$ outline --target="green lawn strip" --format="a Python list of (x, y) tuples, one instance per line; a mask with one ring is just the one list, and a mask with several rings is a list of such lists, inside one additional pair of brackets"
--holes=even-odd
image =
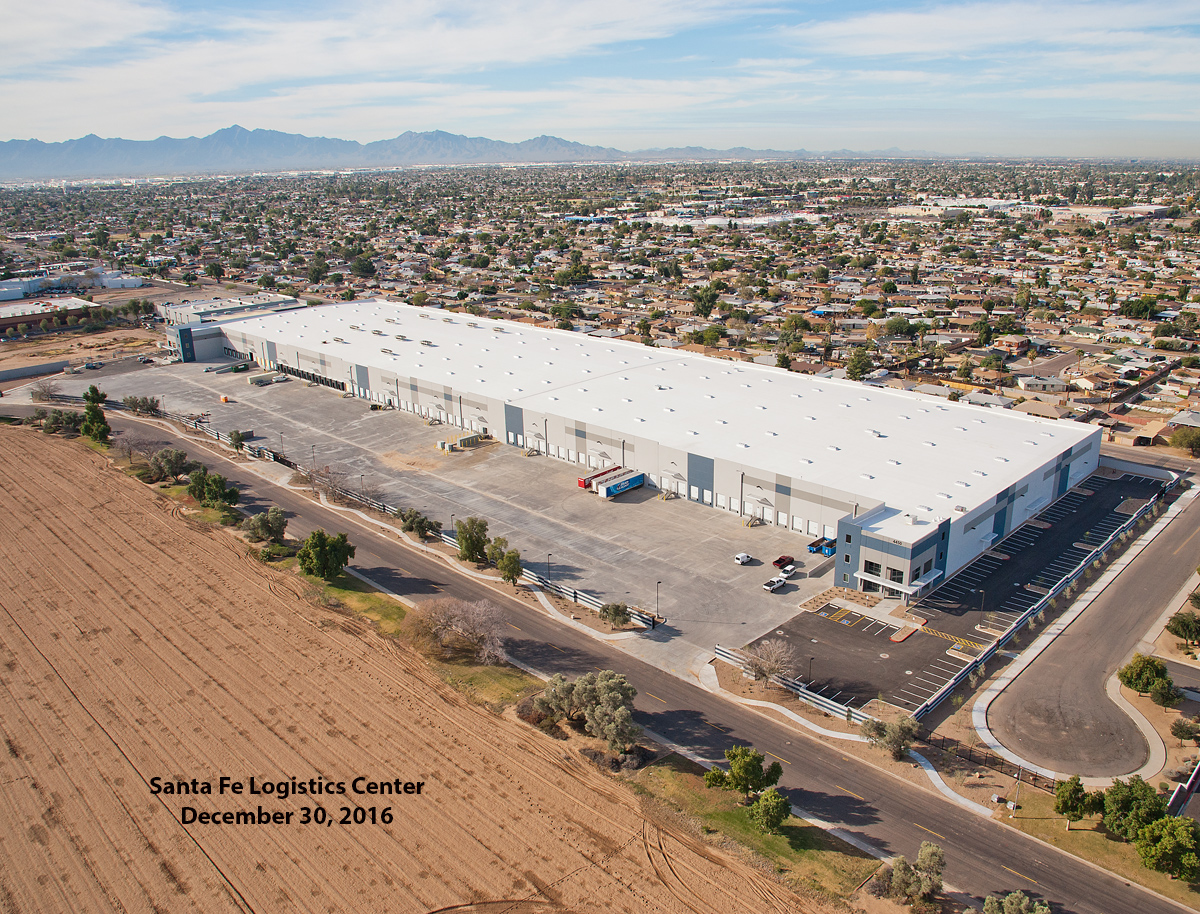
[(382, 633), (395, 636), (406, 613), (406, 607), (398, 601), (357, 578), (343, 573), (333, 581), (325, 584), (325, 592), (330, 596), (335, 598), (357, 613), (377, 622)]
[[(1110, 834), (1103, 827), (1098, 816), (1092, 816), (1071, 825), (1070, 833), (1066, 831), (1066, 820), (1053, 812), (1054, 797), (1035, 790), (1022, 790), (1018, 801), (1020, 806), (1013, 819), (1003, 818), (1004, 822), (1078, 857), (1090, 861), (1123, 878), (1140, 884), (1194, 908), (1200, 907), (1200, 895), (1186, 884), (1144, 867), (1134, 845)], [(1063, 903), (1069, 899), (1054, 899)]]
[(793, 884), (823, 895), (839, 898), (847, 896), (879, 866), (880, 862), (803, 819), (793, 816), (781, 828), (779, 834), (765, 834), (752, 824), (746, 808), (740, 804), (741, 796), (735, 792), (706, 788), (703, 783), (704, 768), (676, 754), (670, 754), (637, 774), (634, 780), (653, 795), (700, 821), (703, 830), (719, 832), (768, 861)]
[(506, 664), (485, 665), (461, 661), (440, 661), (427, 659), (428, 664), (449, 685), (465, 695), (474, 703), (483, 705), (495, 711), (516, 703), (527, 696), (541, 691), (545, 685), (543, 681), (513, 666)]

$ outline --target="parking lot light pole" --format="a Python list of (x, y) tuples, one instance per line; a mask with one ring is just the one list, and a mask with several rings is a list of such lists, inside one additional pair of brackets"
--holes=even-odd
[(984, 619), (984, 607), (986, 594), (985, 590), (981, 589), (979, 591), (980, 595), (979, 614), (979, 627), (982, 631)]
[(658, 581), (656, 584), (656, 617), (660, 615), (659, 610), (660, 606), (659, 597), (659, 589), (662, 582)]
[(549, 583), (550, 571), (550, 560), (552, 556), (552, 553), (547, 553), (546, 562), (546, 580), (547, 584)]
[(810, 656), (808, 668), (808, 681), (811, 686), (812, 680), (812, 665), (815, 657)]
[(365, 494), (364, 475), (366, 474), (360, 474), (360, 495), (365, 498)]
[(284, 448), (284, 437), (282, 433), (280, 433), (280, 442), (281, 440), (280, 451), (281, 455), (285, 453)]
[(312, 447), (312, 469), (315, 474), (315, 443), (310, 447)]

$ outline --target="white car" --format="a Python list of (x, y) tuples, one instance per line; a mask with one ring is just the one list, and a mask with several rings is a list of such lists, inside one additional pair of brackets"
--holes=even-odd
[(774, 592), (785, 586), (787, 582), (783, 577), (774, 577), (763, 584), (763, 589), (770, 592)]
[(748, 554), (743, 552), (735, 555), (734, 558), (735, 563), (742, 565), (747, 565), (752, 561), (752, 557)]
[(788, 564), (779, 570), (778, 576), (786, 580), (790, 578), (797, 570), (795, 564)]

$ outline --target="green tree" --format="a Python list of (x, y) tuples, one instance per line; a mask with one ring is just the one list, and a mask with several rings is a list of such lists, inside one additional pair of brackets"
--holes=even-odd
[(914, 864), (914, 869), (920, 881), (919, 890), (919, 897), (928, 899), (942, 890), (942, 877), (945, 865), (945, 855), (943, 850), (938, 844), (924, 840), (920, 847), (917, 858)]
[(964, 380), (970, 380), (973, 375), (974, 363), (968, 358), (964, 358), (960, 363), (956, 372), (957, 377)]
[(769, 787), (749, 806), (749, 819), (761, 830), (768, 833), (775, 833), (791, 815), (791, 805), (787, 798), (774, 787)]
[(1200, 457), (1200, 429), (1188, 426), (1179, 426), (1172, 433), (1169, 439), (1170, 446), (1186, 450), (1194, 457)]
[(627, 605), (622, 602), (615, 602), (603, 604), (599, 611), (599, 618), (604, 621), (609, 623), (613, 629), (625, 626), (629, 623), (631, 616)]
[(1017, 891), (1001, 897), (990, 895), (985, 898), (983, 909), (984, 914), (1051, 914), (1051, 909), (1048, 904), (1028, 898), (1023, 892)]
[(870, 745), (888, 750), (894, 760), (900, 761), (905, 758), (919, 729), (919, 724), (914, 718), (905, 717), (886, 723), (870, 717), (860, 727), (861, 734), (866, 738)]
[(86, 404), (91, 405), (100, 406), (106, 402), (107, 398), (107, 394), (99, 391), (96, 385), (92, 383), (82, 397)]
[(252, 542), (267, 540), (282, 542), (288, 521), (281, 508), (273, 505), (268, 511), (253, 515), (245, 520), (242, 525), (242, 529), (247, 533), (247, 539)]
[(236, 453), (240, 454), (244, 447), (246, 437), (244, 433), (237, 430), (232, 430), (229, 435), (229, 443)]
[(346, 532), (340, 533), (335, 536), (330, 536), (322, 529), (318, 528), (310, 534), (301, 547), (297, 556), (301, 570), (307, 574), (320, 577), (328, 581), (337, 577), (355, 555), (355, 546), (349, 542)]
[(1150, 696), (1155, 703), (1165, 708), (1173, 708), (1179, 705), (1184, 699), (1182, 691), (1176, 687), (1172, 679), (1168, 677), (1162, 677), (1152, 684), (1150, 690)]
[(402, 531), (414, 533), (422, 540), (429, 536), (439, 534), (441, 530), (441, 522), (430, 520), (414, 508), (398, 511), (398, 516), (402, 522)]
[(487, 561), (488, 538), (487, 534), (488, 524), (485, 519), (473, 516), (455, 522), (456, 541), (458, 545), (458, 556), (460, 560), (481, 563)]
[(486, 550), (486, 559), (489, 564), (496, 566), (499, 562), (508, 551), (508, 543), (506, 538), (502, 537), (494, 537), (488, 544)]
[(784, 352), (777, 353), (776, 362), (776, 367), (784, 369), (790, 369), (792, 360), (788, 354)]
[(860, 380), (875, 367), (864, 347), (855, 347), (845, 367), (847, 378), (856, 381)]
[(533, 700), (534, 709), (549, 719), (556, 721), (575, 718), (581, 712), (575, 701), (574, 681), (569, 681), (561, 674), (556, 674), (548, 682), (541, 695)]
[(353, 275), (362, 279), (367, 279), (375, 276), (377, 269), (371, 258), (364, 254), (360, 254), (351, 264), (350, 270)]
[(823, 284), (828, 282), (830, 278), (830, 272), (828, 268), (824, 266), (818, 266), (813, 272), (813, 278), (816, 283)]
[(515, 586), (520, 578), (523, 568), (520, 552), (514, 549), (506, 552), (495, 565), (501, 576), (502, 580)]
[(704, 779), (706, 786), (737, 791), (747, 798), (777, 784), (782, 774), (782, 767), (778, 761), (772, 763), (770, 767), (764, 769), (765, 755), (749, 746), (734, 746), (723, 753), (729, 765), (728, 773), (723, 769), (715, 767), (707, 772)]
[(1167, 809), (1166, 799), (1160, 795), (1138, 775), (1134, 775), (1127, 783), (1117, 778), (1104, 794), (1103, 822), (1107, 830), (1130, 841), (1135, 840), (1143, 827), (1165, 816)]
[(1194, 721), (1185, 717), (1180, 717), (1173, 721), (1170, 728), (1170, 732), (1172, 736), (1180, 740), (1180, 745), (1182, 748), (1184, 742), (1195, 740), (1200, 732), (1200, 726)]
[(1055, 786), (1055, 800), (1054, 811), (1066, 818), (1068, 832), (1072, 822), (1078, 821), (1090, 814), (1101, 811), (1103, 807), (1103, 793), (1090, 793), (1083, 787), (1079, 775), (1073, 775), (1070, 779), (1057, 782)]
[(225, 270), (221, 263), (217, 261), (213, 261), (206, 265), (204, 270), (205, 274), (216, 282), (220, 282), (225, 275)]
[(1135, 653), (1131, 661), (1117, 671), (1117, 676), (1121, 684), (1140, 694), (1148, 693), (1156, 681), (1167, 677), (1167, 670), (1165, 664), (1156, 658), (1139, 653)]
[(307, 274), (308, 281), (313, 284), (319, 284), (325, 279), (329, 272), (328, 266), (325, 256), (323, 252), (317, 252), (310, 261), (308, 265)]
[(711, 314), (718, 301), (718, 291), (710, 285), (700, 289), (691, 290), (690, 296), (692, 300), (695, 313), (702, 318), (708, 318)]
[(173, 483), (177, 483), (180, 476), (188, 472), (190, 464), (187, 453), (179, 449), (165, 448), (155, 453), (150, 459), (149, 463), (152, 475), (155, 480), (170, 478)]
[[(107, 423), (104, 413), (96, 402), (88, 402), (85, 408), (81, 432), (86, 436), (99, 443), (108, 443), (111, 432), (111, 426)], [(96, 390), (93, 385), (92, 390)]]
[(1200, 826), (1196, 821), (1188, 817), (1176, 816), (1165, 816), (1139, 829), (1135, 845), (1144, 865), (1149, 868), (1188, 882), (1195, 882), (1200, 876), (1200, 857), (1198, 853)]
[(607, 740), (614, 750), (624, 749), (635, 739), (640, 729), (632, 720), (633, 701), (637, 693), (624, 676), (611, 670), (605, 670), (582, 675), (572, 682), (559, 675), (552, 677), (543, 693), (534, 702), (535, 709), (553, 720), (584, 720), (587, 731), (593, 735)]

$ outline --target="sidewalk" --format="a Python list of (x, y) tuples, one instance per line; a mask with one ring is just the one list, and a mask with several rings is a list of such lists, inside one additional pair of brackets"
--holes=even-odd
[[(1001, 744), (989, 727), (987, 720), (988, 710), (997, 697), (1049, 647), (1137, 557), (1191, 502), (1200, 492), (1200, 488), (1192, 488), (1182, 494), (1147, 531), (1143, 534), (1084, 591), (1080, 594), (1068, 610), (1044, 631), (995, 682), (988, 686), (975, 702), (972, 709), (972, 721), (984, 744), (996, 754), (1026, 769), (1056, 780), (1069, 778), (1072, 774), (1054, 771), (1033, 763)], [(1146, 764), (1125, 776), (1136, 774), (1148, 779), (1161, 771), (1166, 762), (1166, 745), (1148, 720), (1119, 695), (1119, 689), (1113, 687), (1115, 676), (1105, 686), (1107, 694), (1133, 721), (1146, 739), (1150, 749), (1150, 757)], [(1084, 783), (1092, 787), (1109, 786), (1114, 778), (1084, 778)]]

